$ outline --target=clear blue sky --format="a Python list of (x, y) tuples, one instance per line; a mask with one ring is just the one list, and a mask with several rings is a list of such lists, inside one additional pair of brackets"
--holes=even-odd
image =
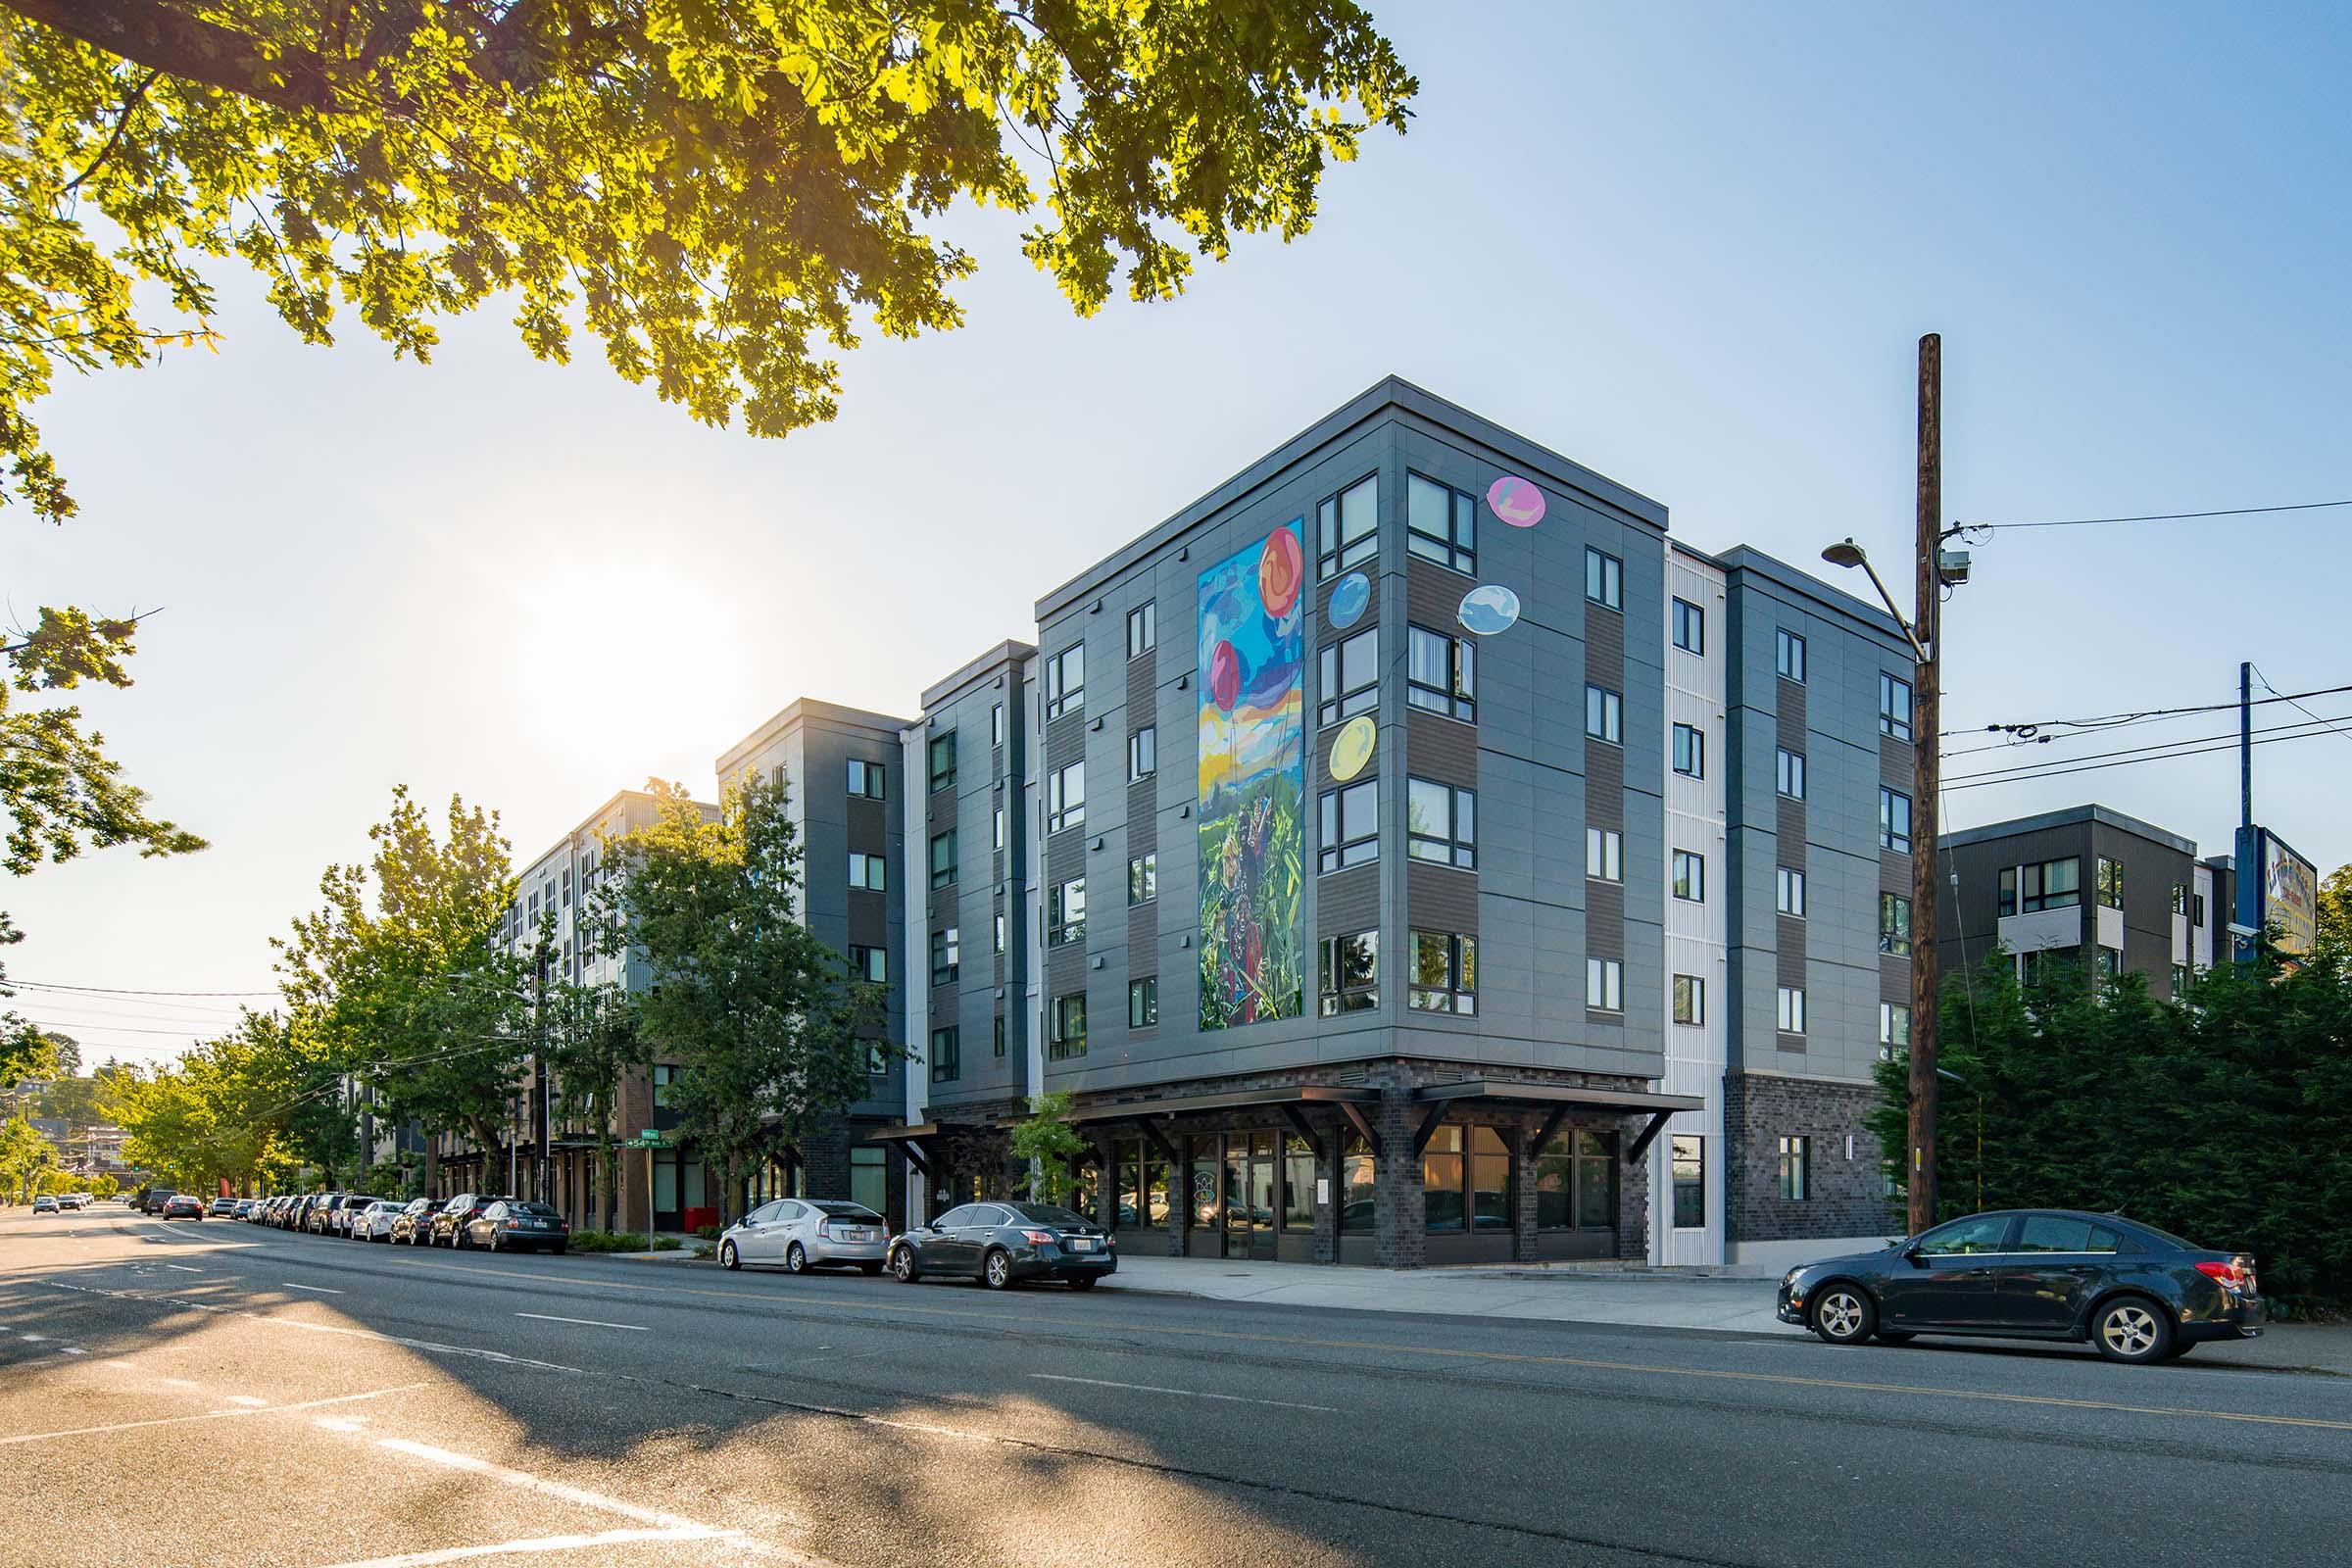
[[(5, 956), (15, 976), (99, 986), (225, 991), (272, 984), (267, 940), (311, 903), (326, 862), (360, 857), (395, 782), (496, 806), (525, 860), (612, 791), (658, 773), (709, 788), (715, 754), (800, 693), (906, 713), (926, 682), (1000, 638), (1028, 634), (1030, 602), (1386, 372), (1399, 372), (1666, 503), (1675, 532), (1707, 549), (1744, 541), (1797, 563), (1845, 533), (1898, 562), (1910, 538), (1915, 337), (1944, 334), (1947, 513), (1989, 520), (2165, 511), (2352, 497), (2351, 139), (2340, 91), (2352, 73), (2352, 15), (2342, 7), (1377, 5), (1423, 88), (1413, 130), (1332, 172), (1315, 230), (1295, 245), (1249, 241), (1178, 303), (1073, 319), (998, 215), (958, 214), (951, 227), (981, 256), (964, 331), (854, 356), (839, 422), (778, 443), (702, 429), (612, 374), (591, 343), (568, 368), (534, 363), (497, 312), (453, 325), (433, 367), (396, 364), (354, 323), (336, 350), (304, 349), (260, 307), (256, 280), (224, 267), (225, 349), (67, 386), (40, 414), (84, 504), (63, 531), (8, 514), (10, 607), (169, 608), (143, 637), (134, 691), (92, 695), (85, 708), (164, 811), (214, 839), (209, 854), (160, 864), (116, 852), (46, 869), (4, 890), (29, 939)], [(2244, 657), (2287, 690), (2352, 683), (2340, 600), (2352, 511), (2258, 520), (1998, 535), (1948, 612), (1951, 726), (2228, 700)], [(2227, 850), (2236, 805), (2228, 754), (1951, 796), (1959, 824), (2095, 799)], [(2326, 867), (2352, 857), (2337, 806), (2352, 737), (2258, 751), (2257, 812)], [(48, 1001), (16, 1004), (81, 1037), (90, 1054), (163, 1055), (228, 1015), (200, 1001)], [(2128, 740), (2226, 731), (2226, 714)]]

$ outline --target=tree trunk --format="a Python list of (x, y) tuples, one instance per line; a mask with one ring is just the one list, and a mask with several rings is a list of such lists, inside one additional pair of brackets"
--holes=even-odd
[(477, 1177), (476, 1189), (486, 1191), (496, 1187), (498, 1173), (488, 1166), (493, 1157), (505, 1153), (505, 1143), (499, 1127), (484, 1116), (473, 1114), (466, 1117), (468, 1128), (485, 1156), (485, 1168)]

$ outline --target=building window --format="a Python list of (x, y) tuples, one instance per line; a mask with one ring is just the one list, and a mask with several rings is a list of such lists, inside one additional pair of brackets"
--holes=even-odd
[(1800, 918), (1805, 915), (1805, 876), (1801, 870), (1783, 866), (1776, 868), (1776, 907), (1779, 913)]
[(1129, 1024), (1131, 1028), (1155, 1027), (1157, 1015), (1157, 987), (1156, 976), (1147, 976), (1131, 980), (1129, 987)]
[(1909, 897), (1884, 892), (1880, 895), (1880, 952), (1889, 956), (1909, 957), (1913, 953), (1912, 930), (1913, 903)]
[(1378, 931), (1366, 931), (1324, 939), (1321, 945), (1321, 978), (1320, 1012), (1326, 1017), (1344, 1012), (1374, 1009), (1378, 1004)]
[(959, 928), (947, 928), (930, 934), (930, 958), (931, 986), (938, 987), (954, 985), (959, 978)]
[(1472, 791), (1418, 778), (1409, 778), (1407, 806), (1408, 852), (1412, 858), (1466, 868), (1475, 868), (1475, 797)]
[(1783, 1200), (1801, 1201), (1809, 1198), (1809, 1171), (1810, 1138), (1802, 1136), (1778, 1138), (1778, 1195)]
[(1703, 1228), (1706, 1223), (1706, 1200), (1703, 1139), (1697, 1136), (1676, 1135), (1671, 1138), (1670, 1156), (1673, 1201), (1673, 1225), (1680, 1229)]
[(1780, 677), (1801, 684), (1806, 680), (1806, 650), (1804, 637), (1785, 629), (1776, 629), (1776, 671)]
[(887, 891), (886, 864), (883, 856), (853, 852), (849, 855), (849, 884), (853, 889)]
[(885, 799), (884, 769), (882, 765), (857, 759), (847, 760), (847, 791), (851, 797), (878, 800)]
[(1616, 1012), (1623, 1010), (1622, 980), (1622, 961), (1614, 958), (1591, 957), (1588, 961), (1588, 986), (1587, 1004), (1590, 1009)]
[(1409, 627), (1407, 699), (1413, 706), (1467, 721), (1475, 720), (1474, 651), (1469, 641), (1415, 625)]
[(1776, 992), (1776, 1026), (1780, 1033), (1801, 1036), (1805, 1031), (1805, 992), (1802, 988), (1779, 987)]
[(997, 1059), (1002, 1059), (1006, 1055), (1007, 1034), (1007, 1026), (1006, 1017), (1001, 1013), (994, 1016), (992, 1023), (992, 1056)]
[(1156, 725), (1147, 725), (1130, 735), (1128, 749), (1128, 775), (1130, 783), (1139, 782), (1156, 773)]
[(666, 1108), (674, 1105), (676, 1089), (683, 1077), (683, 1069), (677, 1065), (656, 1064), (651, 1070), (655, 1105), (660, 1108)]
[(1704, 612), (1700, 607), (1676, 597), (1672, 602), (1672, 634), (1674, 647), (1697, 655), (1704, 655)]
[(1880, 1054), (1881, 1059), (1890, 1059), (1897, 1049), (1907, 1049), (1910, 1041), (1911, 1009), (1907, 1004), (1882, 1002), (1879, 1006), (1879, 1034)]
[(955, 783), (956, 771), (957, 736), (954, 731), (931, 737), (928, 743), (928, 765), (931, 790), (935, 792), (950, 787)]
[(937, 1083), (955, 1082), (959, 1076), (959, 1028), (946, 1027), (931, 1031), (931, 1079)]
[(1052, 834), (1082, 826), (1085, 820), (1085, 779), (1084, 762), (1072, 762), (1047, 776), (1047, 831)]
[(1339, 1189), (1340, 1204), (1340, 1229), (1344, 1232), (1370, 1232), (1374, 1227), (1377, 1210), (1376, 1180), (1378, 1157), (1372, 1147), (1360, 1134), (1350, 1130), (1342, 1135)]
[(1580, 1130), (1562, 1131), (1545, 1140), (1536, 1152), (1536, 1216), (1539, 1230), (1605, 1230), (1615, 1227), (1617, 1202), (1614, 1149), (1611, 1135)]
[(1156, 647), (1156, 622), (1155, 600), (1147, 602), (1127, 612), (1126, 622), (1127, 658), (1133, 660)]
[(1079, 642), (1046, 660), (1046, 718), (1050, 721), (1082, 707), (1084, 684), (1084, 644)]
[(2201, 928), (2206, 925), (2206, 903), (2205, 896), (2201, 894), (2191, 894), (2191, 921), (2194, 926)]
[(1805, 799), (1805, 760), (1803, 754), (1779, 747), (1776, 751), (1776, 785), (1779, 795), (1799, 800)]
[(2190, 976), (2189, 966), (2182, 964), (2172, 964), (2171, 969), (2171, 993), (2176, 999), (2182, 995), (2188, 987)]
[(1910, 854), (1913, 848), (1912, 825), (1912, 802), (1910, 797), (1881, 785), (1879, 792), (1880, 839), (1882, 850), (1899, 854)]
[(1885, 736), (1904, 742), (1913, 741), (1913, 688), (1909, 683), (1890, 673), (1882, 671), (1879, 680), (1880, 732)]
[(2080, 904), (2080, 863), (2078, 858), (2070, 857), (2022, 867), (2022, 910), (2032, 912), (2049, 908), (2074, 906)]
[(851, 969), (856, 978), (868, 983), (883, 984), (888, 982), (887, 949), (854, 945), (848, 949)]
[(1673, 851), (1672, 865), (1672, 887), (1674, 897), (1679, 900), (1697, 903), (1704, 903), (1704, 860), (1700, 854), (1678, 849)]
[(1672, 766), (1676, 773), (1694, 778), (1704, 778), (1704, 734), (1697, 727), (1678, 722), (1672, 726)]
[(1609, 882), (1622, 882), (1622, 833), (1618, 830), (1588, 826), (1587, 832), (1587, 874), (1589, 878)]
[(990, 732), (992, 749), (1004, 747), (1004, 706), (1002, 702), (992, 704), (990, 711)]
[(1358, 713), (1373, 710), (1378, 705), (1380, 675), (1377, 627), (1369, 628), (1335, 643), (1325, 644), (1318, 652), (1318, 726), (1327, 726)]
[(1998, 871), (1996, 877), (1996, 915), (2004, 917), (2017, 913), (2017, 868), (2003, 865)]
[(1087, 998), (1082, 991), (1054, 998), (1051, 1009), (1051, 1030), (1048, 1054), (1054, 1059), (1064, 1059), (1086, 1055), (1087, 1045)]
[(1696, 976), (1678, 974), (1673, 977), (1673, 1021), (1678, 1024), (1700, 1025), (1704, 1024), (1704, 979)]
[(1317, 507), (1317, 581), (1329, 580), (1341, 571), (1374, 559), (1377, 554), (1378, 475), (1372, 475), (1322, 501)]
[(1000, 956), (1006, 952), (1007, 942), (1007, 918), (1004, 913), (999, 912), (993, 915), (993, 953)]
[(1378, 854), (1378, 780), (1368, 779), (1320, 795), (1320, 871), (1329, 872), (1374, 861)]
[(1585, 553), (1586, 574), (1586, 592), (1588, 601), (1612, 610), (1622, 610), (1622, 561), (1588, 545)]
[(1047, 933), (1049, 946), (1059, 946), (1081, 941), (1085, 935), (1086, 915), (1086, 884), (1084, 876), (1060, 882), (1049, 889)]
[(931, 837), (929, 849), (929, 870), (930, 886), (934, 889), (941, 889), (955, 884), (958, 877), (957, 838), (956, 830), (952, 829)]
[(2124, 872), (2121, 862), (2100, 856), (2095, 861), (2095, 897), (2099, 906), (2120, 910), (2123, 906)]
[(1622, 745), (1622, 699), (1621, 694), (1593, 684), (1588, 684), (1586, 693), (1587, 705), (1585, 732), (1589, 738), (1615, 745)]
[(1408, 473), (1407, 549), (1410, 554), (1466, 574), (1475, 574), (1476, 499), (1414, 473)]
[(2188, 912), (2188, 888), (2182, 884), (2173, 884), (2171, 888), (2171, 911), (2174, 915), (2185, 917)]
[(1127, 890), (1128, 902), (1131, 906), (1152, 901), (1156, 896), (1156, 853), (1152, 853), (1129, 858), (1127, 872)]
[(2122, 972), (2122, 951), (2101, 945), (2095, 948), (2095, 972), (2099, 979), (2111, 982), (2120, 979)]
[(1476, 1012), (1477, 959), (1477, 938), (1469, 936), (1412, 930), (1407, 1001), (1413, 1009), (1469, 1015)]
[(1006, 832), (1007, 820), (1005, 808), (1000, 804), (992, 808), (991, 839), (992, 851), (1003, 851), (1006, 846)]

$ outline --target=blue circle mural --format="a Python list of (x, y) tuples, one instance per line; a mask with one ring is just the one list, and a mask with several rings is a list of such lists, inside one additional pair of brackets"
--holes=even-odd
[(1475, 588), (1465, 595), (1457, 612), (1457, 619), (1468, 631), (1483, 636), (1500, 633), (1515, 624), (1520, 615), (1520, 602), (1515, 592), (1506, 586), (1490, 584)]
[(1359, 620), (1370, 605), (1371, 590), (1369, 580), (1361, 571), (1349, 573), (1336, 584), (1329, 599), (1327, 612), (1329, 623), (1336, 629), (1347, 629)]

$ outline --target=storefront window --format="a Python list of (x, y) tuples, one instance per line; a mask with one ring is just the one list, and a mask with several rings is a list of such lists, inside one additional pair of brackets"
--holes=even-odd
[(1426, 1229), (1433, 1233), (1461, 1232), (1465, 1227), (1463, 1195), (1464, 1177), (1463, 1130), (1456, 1126), (1441, 1126), (1431, 1138), (1424, 1154), (1424, 1174)]
[(1164, 1229), (1170, 1224), (1169, 1167), (1165, 1159), (1147, 1152), (1145, 1164), (1146, 1222), (1150, 1227)]
[(1349, 1133), (1345, 1142), (1341, 1163), (1341, 1230), (1350, 1232), (1369, 1232), (1374, 1228), (1376, 1212), (1376, 1155), (1360, 1134)]
[(1471, 1129), (1471, 1156), (1472, 1211), (1475, 1229), (1482, 1232), (1510, 1231), (1513, 1227), (1508, 1203), (1510, 1159), (1507, 1146), (1497, 1128), (1481, 1126)]
[(850, 1199), (879, 1214), (889, 1214), (887, 1152), (881, 1148), (854, 1147), (850, 1152)]
[(1214, 1228), (1219, 1222), (1217, 1146), (1215, 1138), (1195, 1140), (1192, 1172), (1191, 1200), (1193, 1210), (1193, 1226), (1200, 1228)]
[(1311, 1230), (1314, 1222), (1315, 1172), (1315, 1154), (1313, 1143), (1296, 1134), (1291, 1134), (1285, 1139), (1283, 1227), (1294, 1230)]
[(1261, 1133), (1253, 1136), (1249, 1192), (1249, 1219), (1252, 1225), (1269, 1229), (1275, 1224), (1277, 1212), (1276, 1177), (1277, 1173), (1275, 1155), (1279, 1138), (1275, 1134)]
[(1128, 1142), (1117, 1145), (1115, 1166), (1118, 1176), (1115, 1226), (1122, 1229), (1137, 1226), (1141, 1221), (1141, 1184), (1142, 1156), (1140, 1143)]
[(1579, 1225), (1586, 1228), (1607, 1229), (1614, 1226), (1616, 1209), (1615, 1161), (1612, 1135), (1579, 1131), (1577, 1138), (1577, 1212)]

